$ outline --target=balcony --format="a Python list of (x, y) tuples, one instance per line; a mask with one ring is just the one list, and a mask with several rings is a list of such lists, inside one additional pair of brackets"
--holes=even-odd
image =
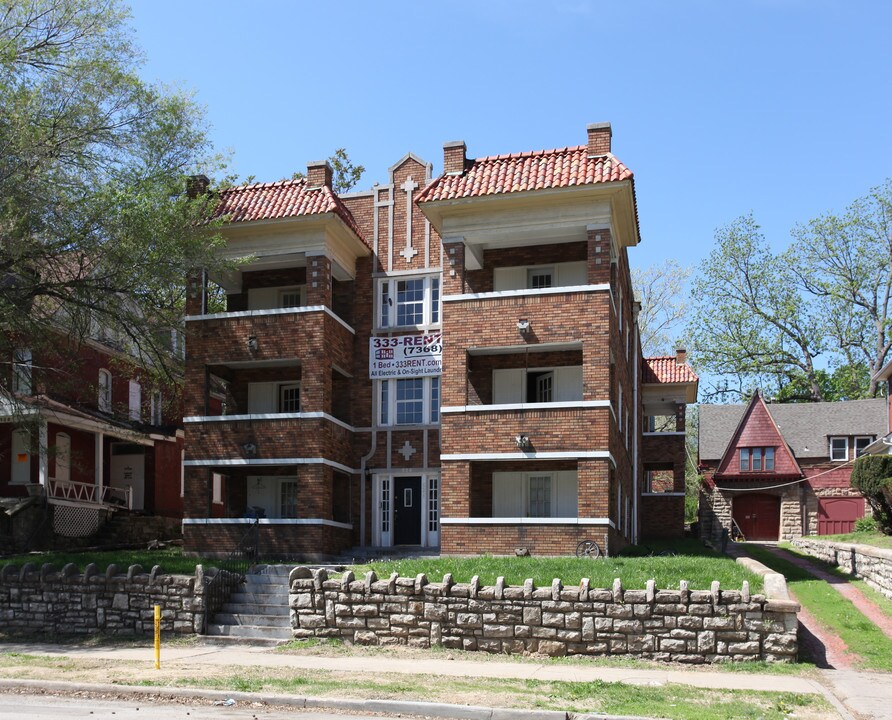
[(188, 362), (208, 365), (238, 362), (274, 362), (284, 357), (301, 358), (317, 354), (320, 347), (326, 348), (331, 362), (346, 367), (352, 366), (352, 354), (355, 331), (327, 306), (311, 306), (239, 311), (186, 316)]
[(262, 465), (290, 464), (294, 459), (326, 459), (348, 468), (352, 467), (352, 442), (353, 428), (327, 414), (319, 412), (281, 413), (185, 417), (184, 422), (186, 430), (186, 446), (190, 451), (188, 459), (192, 461), (220, 461), (221, 465), (257, 464)]

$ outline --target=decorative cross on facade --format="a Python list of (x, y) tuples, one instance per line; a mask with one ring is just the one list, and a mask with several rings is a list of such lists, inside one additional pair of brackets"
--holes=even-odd
[(398, 451), (404, 458), (408, 462), (413, 455), (417, 452), (408, 440), (407, 440), (402, 448)]
[(410, 175), (400, 187), (400, 188), (406, 192), (406, 246), (399, 252), (410, 264), (414, 256), (418, 254), (418, 250), (413, 247), (412, 242), (412, 221), (413, 199), (413, 193), (419, 186)]

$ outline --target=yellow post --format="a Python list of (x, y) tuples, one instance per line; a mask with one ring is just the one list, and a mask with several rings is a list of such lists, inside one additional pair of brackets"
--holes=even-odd
[(160, 669), (160, 642), (161, 620), (161, 610), (160, 605), (154, 605), (154, 640), (155, 662), (155, 668), (156, 670)]

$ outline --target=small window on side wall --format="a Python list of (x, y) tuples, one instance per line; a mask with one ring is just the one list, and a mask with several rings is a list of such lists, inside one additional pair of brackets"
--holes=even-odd
[(98, 379), (98, 408), (101, 412), (110, 413), (112, 410), (112, 380), (110, 372), (104, 369), (100, 369)]
[(830, 437), (830, 457), (831, 461), (848, 461), (848, 437)]
[(543, 289), (553, 287), (554, 281), (554, 268), (550, 267), (541, 267), (537, 268), (531, 268), (527, 270), (527, 287), (530, 289)]
[(859, 457), (865, 453), (866, 449), (873, 441), (873, 437), (867, 436), (860, 437), (856, 437), (854, 440), (855, 457)]

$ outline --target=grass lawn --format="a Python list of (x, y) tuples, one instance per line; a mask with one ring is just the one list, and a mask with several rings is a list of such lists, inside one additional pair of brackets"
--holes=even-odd
[(560, 578), (565, 586), (577, 585), (582, 578), (589, 578), (593, 588), (612, 588), (614, 578), (620, 578), (625, 589), (643, 589), (649, 579), (654, 579), (658, 589), (678, 589), (680, 580), (687, 580), (691, 589), (709, 589), (713, 580), (718, 580), (724, 589), (740, 589), (744, 580), (749, 581), (752, 592), (761, 592), (762, 580), (726, 556), (718, 555), (696, 541), (686, 540), (672, 543), (676, 556), (615, 557), (594, 559), (569, 557), (501, 557), (487, 556), (384, 560), (351, 567), (358, 578), (373, 569), (380, 578), (387, 578), (392, 572), (411, 577), (424, 572), (430, 581), (439, 582), (445, 573), (452, 573), (455, 582), (467, 582), (475, 575), (479, 576), (481, 584), (494, 584), (498, 576), (504, 576), (508, 585), (522, 585), (527, 578), (532, 578), (537, 587), (550, 586), (553, 578)]
[(122, 572), (126, 572), (130, 565), (139, 564), (148, 572), (156, 564), (161, 566), (163, 572), (171, 574), (194, 574), (196, 564), (214, 565), (215, 561), (185, 556), (180, 548), (173, 547), (159, 550), (73, 551), (69, 552), (57, 551), (25, 554), (0, 559), (0, 567), (10, 564), (21, 566), (29, 562), (39, 567), (46, 563), (51, 563), (60, 568), (69, 563), (73, 563), (82, 570), (90, 563), (95, 563), (102, 572), (112, 563), (117, 564)]
[(886, 535), (877, 531), (869, 532), (856, 532), (845, 534), (822, 536), (814, 539), (824, 540), (836, 542), (841, 542), (862, 544), (887, 549), (892, 549), (892, 536)]
[(860, 666), (866, 669), (892, 671), (892, 641), (874, 624), (826, 582), (813, 577), (805, 570), (788, 561), (776, 557), (768, 551), (748, 544), (747, 552), (764, 564), (785, 575), (789, 588), (801, 604), (814, 615), (821, 624), (844, 641), (850, 651), (860, 656)]

